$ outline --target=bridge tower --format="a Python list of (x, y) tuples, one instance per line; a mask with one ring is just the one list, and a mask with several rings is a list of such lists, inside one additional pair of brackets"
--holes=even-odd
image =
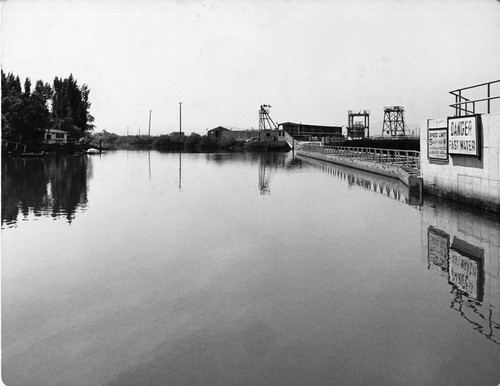
[(388, 135), (392, 137), (402, 136), (406, 136), (406, 125), (404, 119), (404, 106), (385, 106), (384, 109), (384, 120), (383, 125), (382, 136)]
[(277, 126), (272, 119), (269, 114), (271, 106), (269, 105), (261, 105), (259, 111), (259, 131), (264, 130), (277, 130), (278, 128)]
[[(347, 134), (348, 138), (355, 139), (360, 139), (369, 138), (369, 120), (370, 110), (348, 110), (348, 121)], [(363, 118), (363, 121), (358, 120), (359, 116)]]

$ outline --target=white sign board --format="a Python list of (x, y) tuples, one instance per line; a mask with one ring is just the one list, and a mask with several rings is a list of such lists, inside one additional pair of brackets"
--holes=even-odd
[(441, 129), (429, 129), (427, 139), (427, 155), (429, 159), (444, 160), (448, 160), (448, 135), (446, 127)]
[(436, 119), (429, 119), (428, 122), (428, 128), (431, 129), (442, 128), (446, 128), (447, 126), (447, 118), (438, 118)]
[(479, 138), (478, 121), (477, 116), (469, 116), (465, 117), (460, 117), (448, 118), (448, 138), (449, 154), (455, 154), (479, 156)]

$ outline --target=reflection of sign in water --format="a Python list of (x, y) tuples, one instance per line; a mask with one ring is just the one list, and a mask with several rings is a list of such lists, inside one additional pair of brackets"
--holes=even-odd
[(483, 264), (484, 250), (471, 245), (461, 240), (454, 238), (449, 254), (449, 281), (457, 288), (474, 298), (481, 301), (483, 296)]
[(458, 154), (479, 156), (479, 145), (478, 141), (479, 137), (479, 133), (478, 116), (469, 116), (465, 117), (456, 117), (448, 119), (448, 132), (449, 154)]
[(431, 226), (428, 229), (428, 258), (429, 264), (431, 263), (441, 268), (441, 270), (447, 272), (448, 270), (448, 262), (449, 240), (449, 235), (442, 231)]
[(439, 129), (428, 129), (428, 136), (427, 141), (428, 157), (429, 159), (446, 160), (448, 159), (448, 133), (446, 128)]

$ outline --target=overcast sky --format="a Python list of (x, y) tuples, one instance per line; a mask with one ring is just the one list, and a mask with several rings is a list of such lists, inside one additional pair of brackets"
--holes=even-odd
[(500, 2), (496, 0), (408, 1), (260, 0), (207, 0), (193, 1), (153, 0), (47, 1), (8, 0), (2, 3), (1, 36), (2, 69), (33, 81), (40, 79), (52, 83), (55, 76), (67, 77), (71, 72), (80, 85), (86, 83), (90, 89), (91, 109), (97, 131), (105, 130), (121, 134), (147, 132), (149, 113), (152, 109), (151, 135), (168, 133), (179, 130), (179, 102), (182, 101), (182, 128), (186, 133), (197, 132), (202, 134), (219, 125), (245, 129), (258, 126), (259, 104), (270, 104), (273, 120), (280, 122), (289, 121), (325, 125), (347, 125), (348, 109), (371, 109), (372, 134), (380, 134), (384, 105), (404, 105), (406, 122), (412, 124), (428, 118), (452, 115), (450, 90), (500, 78)]

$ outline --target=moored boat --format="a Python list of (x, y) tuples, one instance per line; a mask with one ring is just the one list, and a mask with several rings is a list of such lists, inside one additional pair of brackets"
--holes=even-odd
[(279, 129), (270, 116), (269, 113), (271, 106), (269, 105), (261, 105), (259, 112), (259, 127), (258, 136), (248, 143), (249, 147), (254, 150), (286, 151), (290, 150), (290, 147), (286, 139), (285, 131)]

